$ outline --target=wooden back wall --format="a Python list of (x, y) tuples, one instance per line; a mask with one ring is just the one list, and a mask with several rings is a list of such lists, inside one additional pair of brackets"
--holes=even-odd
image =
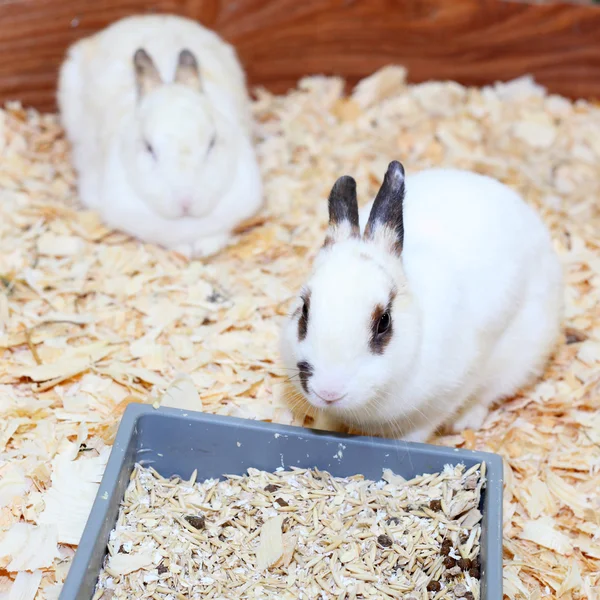
[(171, 12), (191, 17), (214, 29), (235, 45), (247, 70), (250, 85), (260, 84), (276, 92), (285, 91), (305, 74), (337, 74), (347, 77), (351, 83), (388, 63), (401, 63), (408, 67), (410, 80), (452, 79), (465, 84), (480, 85), (531, 73), (552, 91), (571, 97), (600, 98), (600, 6), (556, 3), (542, 4), (501, 0), (0, 0), (0, 102), (15, 98), (43, 110), (54, 110), (57, 69), (67, 48), (73, 41), (98, 30), (126, 15), (150, 12)]

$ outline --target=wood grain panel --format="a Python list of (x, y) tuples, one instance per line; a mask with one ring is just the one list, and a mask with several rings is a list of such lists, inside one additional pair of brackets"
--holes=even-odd
[(343, 75), (352, 83), (388, 63), (402, 63), (408, 67), (410, 80), (452, 79), (468, 84), (480, 85), (531, 73), (552, 91), (572, 97), (600, 98), (600, 7), (568, 4), (531, 4), (499, 0), (10, 0), (0, 3), (0, 100), (17, 99), (44, 110), (53, 109), (57, 69), (70, 42), (104, 27), (122, 16), (147, 12), (170, 12), (192, 17), (215, 29), (236, 46), (248, 73), (250, 82), (280, 92), (292, 87), (302, 75), (317, 73)]

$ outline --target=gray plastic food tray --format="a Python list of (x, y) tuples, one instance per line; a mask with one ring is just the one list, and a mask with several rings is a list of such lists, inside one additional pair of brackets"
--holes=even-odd
[(342, 477), (358, 474), (377, 480), (381, 477), (383, 468), (389, 468), (394, 472), (408, 478), (424, 473), (439, 472), (446, 464), (471, 466), (484, 461), (487, 466), (487, 483), (482, 499), (481, 600), (502, 600), (502, 519), (503, 465), (499, 455), (393, 440), (345, 435), (167, 408), (154, 409), (149, 405), (133, 404), (128, 406), (122, 419), (108, 464), (76, 554), (59, 600), (88, 600), (92, 598), (111, 530), (116, 522), (120, 505), (135, 463), (151, 466), (164, 476), (178, 475), (188, 479), (196, 468), (198, 480), (219, 478), (224, 474), (242, 474), (250, 467), (271, 471), (283, 466), (316, 467)]

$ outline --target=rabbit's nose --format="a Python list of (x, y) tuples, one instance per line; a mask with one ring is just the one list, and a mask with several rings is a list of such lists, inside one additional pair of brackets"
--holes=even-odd
[(327, 388), (323, 389), (313, 389), (314, 393), (323, 401), (328, 404), (333, 404), (339, 401), (344, 398), (346, 394), (342, 393), (340, 390), (336, 389)]
[(181, 211), (183, 216), (187, 216), (190, 214), (192, 206), (192, 199), (189, 197), (184, 197), (180, 202)]

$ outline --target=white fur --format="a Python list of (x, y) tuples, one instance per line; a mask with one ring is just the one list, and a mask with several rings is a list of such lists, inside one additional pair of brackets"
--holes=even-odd
[[(455, 430), (480, 427), (492, 402), (512, 395), (541, 373), (559, 335), (563, 301), (562, 270), (548, 233), (539, 216), (510, 188), (488, 177), (459, 170), (431, 169), (407, 177), (404, 210), (404, 246), (401, 259), (390, 253), (381, 237), (379, 242), (347, 239), (320, 251), (306, 286), (311, 292), (307, 337), (298, 341), (298, 314), (287, 321), (282, 334), (282, 355), (287, 367), (294, 368), (299, 361), (308, 361), (315, 370), (309, 380), (309, 393), (305, 395), (296, 377), (296, 388), (311, 404), (348, 425), (376, 434), (397, 435), (413, 441), (424, 441), (442, 424), (454, 425)], [(392, 287), (399, 289), (392, 310), (393, 336), (383, 355), (372, 355), (368, 344), (372, 311), (377, 304), (386, 305)], [(328, 406), (314, 391), (333, 390), (343, 399)], [(360, 223), (363, 230), (372, 204), (360, 212)]]
[[(229, 241), (232, 229), (259, 210), (262, 199), (261, 180), (251, 138), (250, 103), (245, 84), (245, 76), (234, 50), (213, 32), (190, 20), (174, 16), (146, 15), (125, 18), (92, 36), (76, 42), (69, 50), (59, 75), (58, 102), (63, 124), (72, 146), (74, 164), (78, 174), (80, 198), (86, 207), (97, 210), (108, 225), (146, 241), (156, 243), (191, 256), (205, 256), (218, 251)], [(164, 83), (138, 100), (132, 56), (139, 47), (150, 53)], [(179, 52), (185, 48), (191, 50), (199, 65), (203, 92), (173, 80)], [(145, 139), (156, 149), (156, 161), (145, 148)], [(209, 153), (210, 141), (215, 133), (217, 142)], [(188, 214), (183, 215), (184, 202), (191, 204)]]

